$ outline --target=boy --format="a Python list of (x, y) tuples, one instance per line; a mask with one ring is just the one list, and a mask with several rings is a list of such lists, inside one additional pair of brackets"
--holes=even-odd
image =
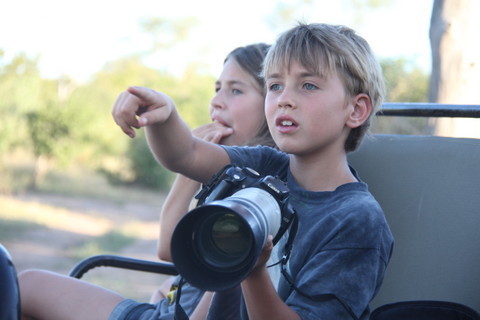
[(366, 41), (349, 28), (322, 24), (301, 24), (281, 35), (267, 55), (263, 72), (267, 90), (265, 111), (270, 131), (280, 151), (267, 147), (222, 147), (194, 138), (189, 129), (179, 116), (171, 99), (162, 93), (144, 88), (132, 87), (120, 95), (113, 109), (114, 119), (126, 134), (133, 137), (135, 128), (145, 127), (150, 148), (159, 162), (169, 169), (204, 182), (229, 163), (252, 168), (261, 174), (277, 176), (286, 181), (290, 191), (290, 202), (297, 212), (299, 219), (298, 231), (286, 270), (292, 283), (282, 276), (276, 290), (267, 272), (266, 263), (272, 249), (272, 242), (267, 244), (255, 268), (240, 285), (249, 319), (369, 319), (369, 303), (378, 291), (392, 251), (393, 239), (380, 207), (347, 162), (347, 153), (356, 149), (368, 128), (371, 117), (383, 101), (383, 83), (380, 69)]

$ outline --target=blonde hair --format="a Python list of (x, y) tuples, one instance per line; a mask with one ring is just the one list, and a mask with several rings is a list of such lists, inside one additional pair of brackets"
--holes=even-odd
[(289, 68), (293, 62), (297, 62), (310, 71), (323, 77), (327, 77), (332, 74), (337, 73), (344, 84), (346, 93), (350, 97), (363, 93), (369, 96), (374, 110), (366, 122), (359, 127), (352, 129), (345, 143), (346, 152), (354, 151), (359, 145), (370, 125), (371, 118), (383, 103), (385, 93), (384, 82), (380, 66), (374, 56), (368, 43), (353, 30), (344, 26), (315, 23), (311, 24), (301, 24), (281, 34), (266, 56), (263, 71), (264, 78), (282, 68)]

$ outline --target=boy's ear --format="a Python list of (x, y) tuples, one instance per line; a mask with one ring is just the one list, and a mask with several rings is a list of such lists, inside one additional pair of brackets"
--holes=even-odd
[(359, 94), (353, 97), (351, 101), (353, 108), (347, 120), (346, 125), (351, 128), (356, 128), (362, 125), (369, 117), (373, 111), (373, 107), (369, 96), (365, 94)]

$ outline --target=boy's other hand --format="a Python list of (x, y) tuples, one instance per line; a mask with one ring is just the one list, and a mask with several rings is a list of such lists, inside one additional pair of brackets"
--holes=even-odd
[(145, 126), (165, 122), (169, 117), (174, 109), (174, 103), (172, 99), (163, 93), (148, 88), (140, 87), (129, 87), (126, 91), (122, 92), (117, 99), (113, 107), (112, 114), (115, 121), (120, 127), (125, 134), (132, 138), (136, 136), (133, 128), (138, 129)]
[(273, 249), (273, 236), (269, 235), (257, 261), (254, 270), (262, 267), (266, 265), (266, 264), (269, 259)]

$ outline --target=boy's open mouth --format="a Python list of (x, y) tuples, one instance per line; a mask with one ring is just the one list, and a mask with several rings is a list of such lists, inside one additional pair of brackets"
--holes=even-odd
[(283, 126), (293, 126), (293, 122), (290, 120), (284, 120), (280, 122), (280, 125)]
[(277, 129), (280, 133), (291, 133), (297, 129), (298, 125), (292, 118), (283, 116), (279, 117), (276, 121), (276, 125)]
[(297, 126), (297, 123), (291, 118), (287, 116), (281, 116), (276, 119), (276, 125), (280, 127), (288, 127)]

